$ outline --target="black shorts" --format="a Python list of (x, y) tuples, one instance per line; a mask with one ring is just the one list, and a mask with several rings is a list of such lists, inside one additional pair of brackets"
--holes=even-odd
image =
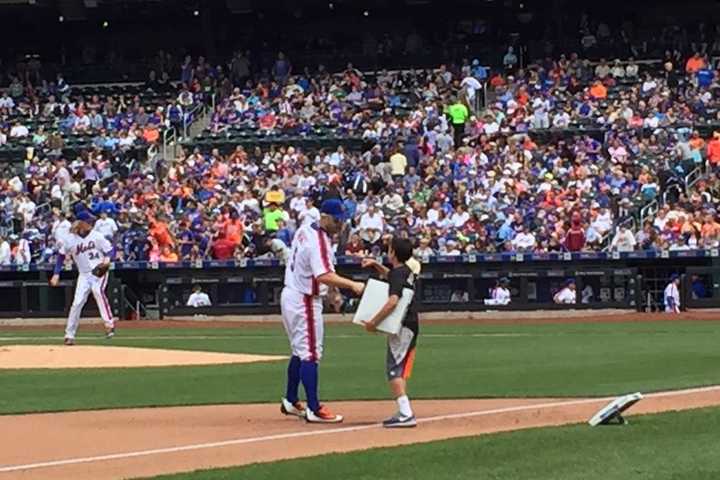
[(399, 334), (388, 336), (387, 344), (386, 367), (386, 374), (388, 381), (398, 378), (401, 378), (406, 380), (410, 378), (414, 364), (417, 338), (417, 333), (407, 327), (403, 326)]

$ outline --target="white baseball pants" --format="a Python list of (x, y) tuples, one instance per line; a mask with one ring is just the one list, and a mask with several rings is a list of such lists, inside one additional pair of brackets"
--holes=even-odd
[(66, 338), (74, 339), (79, 325), (81, 313), (90, 293), (92, 293), (97, 305), (106, 328), (112, 328), (114, 325), (113, 315), (109, 302), (105, 293), (105, 289), (107, 284), (108, 274), (100, 278), (89, 272), (87, 273), (80, 273), (77, 280), (74, 298), (68, 317), (65, 335)]
[(281, 296), (281, 310), (283, 322), (290, 344), (293, 357), (297, 356), (303, 361), (318, 361), (322, 358), (324, 330), (322, 315), (322, 297), (306, 295), (284, 287)]

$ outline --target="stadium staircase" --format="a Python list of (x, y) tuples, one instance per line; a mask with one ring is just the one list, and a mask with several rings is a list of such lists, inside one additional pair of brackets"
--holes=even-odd
[(212, 113), (215, 109), (215, 94), (212, 94), (208, 101), (197, 104), (189, 111), (185, 115), (181, 127), (170, 127), (163, 131), (162, 136), (162, 147), (161, 154), (163, 159), (167, 160), (177, 158), (178, 150), (182, 143), (193, 139), (202, 133), (209, 125), (212, 117)]

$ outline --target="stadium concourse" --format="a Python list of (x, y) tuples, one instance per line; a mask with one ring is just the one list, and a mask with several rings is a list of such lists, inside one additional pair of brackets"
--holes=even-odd
[[(98, 219), (95, 227), (120, 245), (118, 259), (168, 262), (203, 259), (283, 257), (299, 224), (316, 219), (319, 199), (342, 196), (353, 227), (349, 237), (342, 239), (337, 255), (378, 254), (385, 250), (389, 234), (416, 238), (418, 256), (507, 251), (523, 252), (714, 248), (720, 243), (720, 228), (715, 207), (720, 187), (715, 170), (720, 159), (720, 133), (712, 133), (717, 117), (717, 74), (707, 57), (667, 58), (664, 62), (641, 66), (633, 61), (592, 64), (574, 54), (516, 69), (489, 72), (477, 62), (426, 70), (364, 74), (351, 66), (336, 75), (321, 71), (287, 75), (281, 58), (269, 76), (236, 84), (219, 69), (187, 57), (177, 86), (152, 74), (146, 84), (132, 88), (74, 88), (62, 79), (37, 85), (14, 80), (0, 97), (0, 148), (27, 155), (24, 170), (0, 179), (3, 235), (0, 245), (0, 265), (52, 262), (56, 243), (75, 216), (86, 210)], [(182, 123), (189, 109), (212, 98), (216, 104), (205, 132), (186, 140), (176, 158), (163, 158), (159, 147), (161, 129)], [(657, 205), (657, 217), (639, 214), (647, 204)]]

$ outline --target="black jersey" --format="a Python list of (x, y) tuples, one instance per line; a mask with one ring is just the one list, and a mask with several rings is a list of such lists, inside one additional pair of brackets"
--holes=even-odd
[[(405, 287), (415, 292), (416, 277), (407, 265), (402, 265), (392, 269), (388, 274), (389, 290), (389, 296), (396, 295), (401, 298)], [(403, 321), (402, 325), (412, 330), (416, 333), (418, 332), (418, 320), (416, 295), (413, 295), (412, 301), (408, 308), (407, 312)]]

